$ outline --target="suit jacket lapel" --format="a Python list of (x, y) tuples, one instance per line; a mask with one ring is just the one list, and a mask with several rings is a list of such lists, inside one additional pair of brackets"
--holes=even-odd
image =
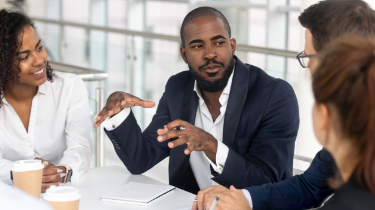
[[(184, 144), (171, 150), (171, 156), (169, 168), (170, 176), (171, 180), (171, 184), (175, 186), (188, 191), (192, 193), (196, 193), (199, 191), (199, 187), (196, 181), (193, 173), (189, 163), (190, 155), (185, 155), (184, 151), (188, 145)], [(180, 119), (188, 122), (194, 125), (195, 121), (196, 113), (198, 105), (198, 98), (194, 89), (194, 85), (195, 79), (191, 78), (185, 89), (183, 98), (182, 102), (181, 117)]]
[(195, 91), (194, 90), (195, 79), (193, 78), (191, 78), (189, 82), (186, 86), (182, 103), (181, 118), (183, 120), (189, 122), (189, 123), (194, 125), (195, 124), (196, 110), (197, 112), (198, 102), (198, 97)]
[(237, 129), (242, 113), (243, 108), (246, 101), (248, 89), (249, 74), (250, 72), (247, 66), (240, 61), (237, 57), (235, 57), (236, 61), (236, 65), (233, 77), (233, 79), (227, 107), (224, 120), (223, 141), (230, 148), (234, 149), (234, 142), (235, 136)]
[[(195, 80), (192, 77), (189, 82), (186, 86), (182, 102), (181, 117), (180, 119), (188, 122), (193, 125), (195, 124), (196, 110), (197, 112), (198, 102), (198, 97), (195, 92), (194, 89)], [(180, 158), (189, 160), (190, 155), (185, 155), (184, 152), (188, 145), (184, 144), (180, 146), (175, 148), (176, 152), (181, 156)]]

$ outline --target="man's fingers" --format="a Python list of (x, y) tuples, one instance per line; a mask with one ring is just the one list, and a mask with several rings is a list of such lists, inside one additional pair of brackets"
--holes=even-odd
[(96, 121), (95, 125), (94, 123), (94, 128), (95, 128), (99, 127), (101, 123), (106, 119), (104, 118), (102, 119), (98, 121)]
[(193, 202), (193, 205), (191, 210), (198, 210), (198, 207), (197, 202)]
[(186, 128), (187, 125), (191, 125), (187, 122), (182, 120), (177, 119), (179, 120), (175, 120), (167, 124), (166, 126), (168, 130), (172, 130), (176, 127), (181, 126)]
[(126, 108), (136, 106), (141, 106), (145, 108), (150, 108), (155, 106), (155, 103), (151, 101), (144, 101), (132, 95), (122, 92), (118, 91), (113, 93), (108, 97), (105, 108), (100, 112), (96, 118), (95, 117), (96, 122), (94, 126), (96, 128), (108, 117), (118, 113), (124, 108)]
[(205, 199), (209, 192), (210, 192), (216, 188), (217, 187), (216, 185), (212, 185), (211, 187), (203, 189), (204, 190), (199, 191), (196, 197), (197, 203), (197, 208), (200, 210), (204, 210), (204, 207)]
[(108, 117), (108, 113), (109, 111), (107, 107), (107, 106), (103, 108), (96, 118), (95, 117), (96, 122), (94, 126), (96, 128)]
[(151, 108), (155, 106), (155, 102), (151, 101), (145, 101), (135, 96), (128, 94), (127, 96), (126, 94), (125, 100), (121, 102), (122, 109), (123, 108), (124, 108), (136, 106), (140, 106), (144, 108)]
[(200, 191), (199, 191), (196, 197), (197, 201), (196, 204), (197, 202), (197, 206), (198, 210), (204, 210), (204, 205), (203, 207), (204, 203), (205, 195), (206, 191), (202, 190)]
[(99, 113), (97, 117), (96, 116), (95, 120), (98, 121), (105, 119), (107, 117), (108, 113), (109, 110), (107, 106), (105, 106)]
[(151, 101), (145, 101), (141, 100), (143, 101), (135, 101), (135, 105), (138, 106), (140, 106), (144, 108), (151, 108), (155, 106), (155, 102)]
[(172, 129), (167, 132), (157, 137), (157, 139), (159, 142), (166, 141), (166, 140), (182, 136), (186, 133), (185, 132), (184, 130), (178, 130)]
[(164, 129), (159, 129), (157, 130), (157, 134), (160, 136), (168, 132), (163, 128)]
[(124, 101), (126, 93), (120, 92), (116, 92), (112, 94), (111, 94), (107, 100), (106, 106), (103, 108), (96, 118), (95, 117), (96, 122), (94, 126), (96, 128), (108, 117), (118, 113), (122, 109), (121, 106), (122, 101)]
[(174, 148), (181, 145), (185, 144), (187, 142), (186, 137), (184, 134), (183, 136), (181, 136), (177, 139), (168, 143), (168, 147), (170, 148)]
[(210, 196), (207, 195), (205, 199), (204, 208), (209, 210), (210, 209), (214, 199), (215, 199), (215, 196), (212, 195)]
[(188, 145), (186, 149), (184, 151), (185, 154), (188, 155), (193, 151), (194, 151), (197, 146), (197, 143), (193, 142), (187, 142), (187, 146)]
[(139, 98), (135, 96), (131, 96), (130, 99), (131, 97), (131, 101), (133, 101), (135, 106), (140, 106), (144, 108), (151, 108), (155, 106), (155, 102), (151, 101), (146, 101)]

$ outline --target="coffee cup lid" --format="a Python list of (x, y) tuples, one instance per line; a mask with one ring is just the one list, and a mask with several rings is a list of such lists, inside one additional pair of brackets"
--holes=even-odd
[(53, 185), (48, 189), (47, 189), (45, 194), (44, 195), (44, 200), (48, 201), (57, 202), (66, 202), (78, 200), (80, 199), (81, 195), (78, 189), (74, 187), (61, 186), (55, 187), (57, 186)]
[(12, 169), (10, 169), (14, 172), (23, 172), (42, 169), (44, 168), (44, 166), (40, 160), (18, 160), (20, 161), (15, 161), (12, 166)]

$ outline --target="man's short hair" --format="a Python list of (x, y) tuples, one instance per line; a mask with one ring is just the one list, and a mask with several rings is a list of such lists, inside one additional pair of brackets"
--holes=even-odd
[(313, 38), (313, 45), (316, 51), (321, 51), (324, 46), (337, 37), (345, 35), (351, 35), (359, 37), (367, 38), (375, 35), (375, 13), (373, 9), (371, 9), (367, 3), (361, 0), (325, 0), (313, 5), (306, 9), (299, 17), (299, 21), (302, 26), (310, 30)]
[(184, 29), (187, 24), (192, 20), (199, 17), (208, 16), (213, 16), (222, 19), (224, 23), (225, 28), (227, 31), (229, 35), (230, 38), (231, 36), (231, 29), (229, 24), (227, 20), (223, 14), (221, 12), (214, 8), (210, 7), (199, 7), (191, 11), (186, 15), (184, 19), (181, 27), (180, 34), (182, 45), (184, 48), (185, 46), (185, 33)]

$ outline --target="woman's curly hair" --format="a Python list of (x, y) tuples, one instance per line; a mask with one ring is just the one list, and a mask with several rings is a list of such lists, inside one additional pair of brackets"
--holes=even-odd
[[(22, 40), (24, 26), (30, 26), (35, 28), (33, 22), (25, 15), (19, 12), (8, 11), (3, 8), (0, 12), (0, 109), (3, 104), (4, 92), (14, 83), (19, 80), (18, 74), (20, 73), (18, 54), (20, 47), (20, 39)], [(53, 81), (53, 71), (47, 62), (46, 72), (48, 81)], [(17, 65), (17, 71), (14, 71), (13, 65)]]

